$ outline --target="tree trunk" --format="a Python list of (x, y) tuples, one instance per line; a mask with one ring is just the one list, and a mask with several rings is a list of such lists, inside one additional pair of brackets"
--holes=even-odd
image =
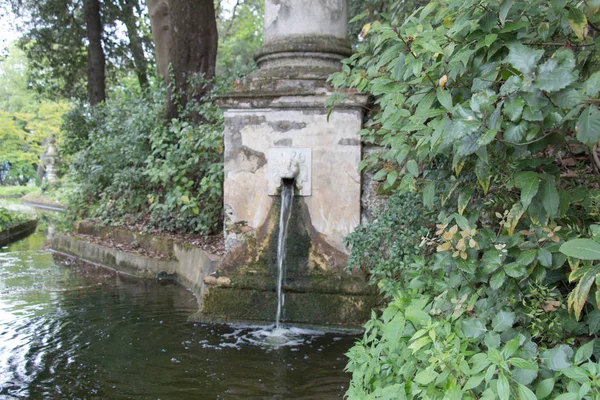
[(152, 34), (155, 48), (155, 58), (158, 71), (158, 75), (166, 79), (168, 75), (169, 57), (169, 50), (171, 30), (170, 26), (169, 5), (169, 0), (146, 0), (150, 18)]
[(85, 0), (85, 13), (87, 37), (88, 41), (87, 58), (88, 97), (91, 105), (95, 105), (105, 100), (105, 58), (102, 46), (102, 26), (99, 0)]
[(133, 59), (134, 69), (139, 81), (140, 87), (145, 88), (148, 86), (147, 68), (147, 61), (144, 55), (144, 51), (142, 41), (139, 35), (136, 20), (134, 5), (138, 0), (120, 0), (123, 16), (122, 14), (123, 22), (126, 26), (129, 42), (129, 46)]
[[(171, 34), (169, 50), (169, 59), (172, 66), (173, 82), (168, 81), (167, 118), (173, 118), (178, 116), (179, 107), (184, 108), (188, 102), (194, 99), (200, 101), (209, 89), (206, 85), (190, 82), (190, 78), (195, 74), (200, 74), (206, 79), (214, 78), (218, 41), (218, 37), (213, 0), (169, 0), (169, 6), (170, 10)], [(200, 116), (192, 116), (193, 120)], [(177, 97), (177, 103), (172, 97)]]

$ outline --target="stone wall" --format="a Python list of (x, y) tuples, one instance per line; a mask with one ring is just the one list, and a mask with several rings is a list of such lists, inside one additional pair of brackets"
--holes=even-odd
[(0, 232), (0, 247), (4, 246), (21, 239), (35, 232), (37, 225), (38, 220), (30, 220), (17, 223), (14, 225)]
[[(287, 101), (297, 108), (248, 109), (244, 108), (225, 110), (225, 176), (224, 197), (227, 226), (243, 222), (252, 229), (258, 229), (265, 224), (269, 212), (273, 204), (273, 197), (269, 193), (269, 162), (276, 162), (266, 158), (271, 148), (309, 148), (312, 153), (311, 195), (304, 198), (314, 227), (336, 250), (345, 251), (342, 239), (360, 223), (360, 175), (357, 170), (361, 155), (361, 144), (355, 133), (361, 128), (362, 114), (359, 108), (335, 110), (327, 119), (327, 110), (323, 107), (311, 107), (304, 99), (280, 98), (271, 100), (278, 105)], [(226, 242), (230, 249), (236, 239), (236, 233), (226, 229)]]
[(85, 261), (114, 269), (121, 272), (143, 278), (155, 278), (166, 277), (174, 279), (188, 288), (197, 296), (198, 300), (202, 298), (205, 288), (204, 279), (216, 269), (221, 260), (220, 256), (213, 255), (193, 246), (169, 238), (100, 226), (87, 222), (78, 224), (76, 229), (77, 233), (110, 240), (119, 243), (127, 244), (136, 243), (141, 247), (151, 252), (159, 254), (164, 258), (153, 258), (86, 241), (77, 237), (57, 234), (53, 237), (51, 246), (53, 250), (79, 258)]

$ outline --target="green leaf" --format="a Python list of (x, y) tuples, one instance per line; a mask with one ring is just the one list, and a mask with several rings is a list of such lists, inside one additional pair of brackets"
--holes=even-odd
[(548, 250), (544, 248), (540, 248), (537, 253), (537, 258), (541, 265), (547, 268), (553, 267), (552, 266), (552, 253)]
[(529, 127), (529, 123), (526, 121), (522, 121), (518, 124), (509, 123), (506, 128), (503, 135), (505, 140), (509, 142), (516, 143), (520, 143), (524, 141), (525, 135)]
[(545, 398), (553, 392), (555, 382), (555, 378), (549, 378), (541, 381), (537, 384), (536, 389), (536, 395), (537, 399), (543, 399)]
[(377, 397), (378, 400), (407, 400), (405, 392), (405, 384), (395, 384), (390, 386), (386, 386)]
[(409, 173), (411, 175), (416, 178), (419, 174), (419, 170), (418, 165), (415, 160), (409, 160), (406, 166)]
[(596, 107), (591, 105), (581, 113), (577, 123), (577, 139), (588, 146), (593, 147), (600, 139), (600, 113)]
[(576, 36), (582, 41), (584, 40), (584, 31), (587, 24), (587, 20), (585, 14), (580, 10), (574, 7), (569, 7), (568, 18), (568, 22)]
[(463, 390), (469, 390), (473, 389), (478, 386), (482, 383), (485, 376), (485, 374), (481, 374), (470, 377), (469, 379), (468, 379), (463, 388)]
[(544, 52), (543, 50), (526, 46), (518, 42), (514, 42), (507, 45), (509, 52), (508, 56), (506, 57), (506, 61), (519, 71), (526, 75), (530, 75), (533, 73), (538, 62), (541, 58)]
[(542, 190), (542, 203), (549, 217), (552, 219), (558, 216), (559, 207), (560, 201), (559, 194), (553, 181), (547, 181), (543, 183), (541, 190)]
[(425, 336), (416, 340), (409, 345), (408, 348), (414, 352), (412, 353), (417, 353), (421, 348), (431, 343), (432, 342), (430, 337), (429, 336)]
[(389, 172), (386, 179), (386, 183), (388, 187), (391, 187), (396, 181), (398, 176), (398, 172), (395, 170), (393, 170)]
[(573, 239), (562, 244), (559, 251), (567, 256), (587, 260), (600, 260), (600, 244), (590, 239)]
[(494, 290), (498, 290), (504, 284), (506, 277), (505, 271), (501, 269), (501, 270), (496, 271), (492, 276), (490, 280), (490, 287)]
[(478, 374), (488, 367), (491, 362), (488, 357), (486, 353), (477, 353), (473, 355), (469, 361), (471, 366), (469, 373), (472, 375)]
[(421, 385), (426, 386), (438, 377), (438, 373), (437, 373), (431, 368), (427, 368), (416, 374), (415, 379), (415, 381)]
[(557, 371), (571, 366), (569, 359), (573, 353), (572, 349), (566, 345), (560, 345), (540, 353), (539, 357), (543, 365), (547, 368), (553, 371)]
[(487, 35), (486, 35), (483, 41), (483, 45), (487, 47), (488, 47), (496, 40), (498, 35), (496, 34), (489, 34)]
[(600, 92), (600, 72), (595, 72), (587, 79), (584, 85), (585, 92), (585, 96), (586, 95), (590, 97), (597, 97), (599, 92)]
[(589, 333), (591, 335), (593, 335), (597, 334), (600, 329), (600, 310), (595, 310), (587, 314)]
[(496, 137), (498, 131), (494, 130), (486, 130), (486, 131), (483, 135), (479, 137), (476, 144), (478, 147), (482, 147), (487, 145), (493, 141)]
[(455, 156), (466, 156), (474, 153), (478, 150), (479, 146), (477, 144), (480, 137), (479, 133), (466, 136), (461, 139), (455, 152)]
[(486, 346), (490, 349), (498, 349), (501, 343), (501, 339), (499, 334), (495, 332), (487, 332), (484, 341)]
[(436, 186), (435, 181), (429, 181), (425, 186), (423, 190), (423, 202), (426, 207), (431, 210), (433, 207), (434, 202), (435, 190)]
[(523, 358), (509, 358), (508, 363), (516, 367), (526, 370), (538, 370), (538, 365), (534, 361), (522, 359)]
[(509, 400), (510, 396), (510, 388), (508, 380), (504, 373), (500, 372), (498, 376), (497, 389), (498, 395), (500, 399), (501, 400)]
[(475, 171), (477, 178), (477, 182), (479, 186), (480, 186), (484, 193), (484, 195), (487, 195), (490, 185), (492, 176), (488, 169), (484, 168), (480, 168)]
[(511, 262), (513, 263), (509, 263), (504, 266), (504, 270), (507, 275), (514, 278), (519, 278), (524, 277), (527, 273), (527, 269), (525, 266), (520, 264), (516, 262)]
[(555, 92), (567, 87), (577, 79), (577, 73), (575, 67), (575, 58), (572, 51), (567, 51), (563, 50), (558, 52), (550, 59), (543, 64), (539, 66), (534, 83), (535, 88), (548, 92)]
[(540, 37), (540, 39), (545, 40), (548, 38), (549, 32), (549, 23), (547, 22), (544, 22), (540, 23), (537, 30), (538, 30), (538, 34)]
[(378, 181), (384, 179), (382, 178), (386, 177), (389, 171), (387, 169), (383, 168), (376, 173), (374, 174), (373, 179)]
[(510, 340), (509, 340), (503, 348), (501, 352), (501, 359), (505, 359), (510, 357), (517, 351), (521, 344), (521, 339), (524, 337), (521, 335), (516, 335)]
[(499, 14), (499, 18), (501, 25), (504, 25), (509, 11), (514, 1), (515, 0), (503, 0), (500, 6)]
[(570, 392), (568, 393), (564, 393), (554, 398), (554, 400), (580, 400), (580, 398), (579, 393), (574, 392)]
[(538, 175), (534, 172), (530, 171), (526, 171), (515, 174), (515, 184), (517, 188), (521, 189), (521, 202), (524, 209), (527, 209), (533, 198), (537, 193), (539, 188), (539, 179)]
[(438, 87), (436, 92), (438, 101), (446, 110), (451, 111), (452, 111), (453, 107), (453, 103), (452, 96), (448, 90), (444, 90)]
[(382, 339), (390, 343), (396, 343), (400, 338), (404, 330), (405, 323), (404, 315), (399, 311), (388, 323), (384, 324), (383, 328)]
[(463, 321), (462, 320), (461, 327), (464, 335), (468, 338), (478, 338), (484, 335), (487, 330), (484, 324), (478, 319), (471, 318)]
[(513, 122), (517, 122), (520, 118), (522, 114), (523, 109), (525, 105), (525, 100), (520, 96), (511, 96), (505, 103), (503, 109), (503, 113)]
[(394, 80), (398, 81), (402, 80), (405, 70), (405, 57), (406, 57), (404, 53), (400, 53), (400, 54), (396, 63), (393, 70), (393, 74), (392, 76)]
[(537, 250), (533, 249), (526, 249), (519, 254), (516, 260), (518, 264), (526, 267), (530, 265), (535, 259), (537, 254)]
[(463, 190), (459, 193), (458, 200), (458, 212), (462, 217), (463, 213), (467, 206), (471, 198), (472, 194), (472, 190), (468, 188)]
[(535, 394), (527, 387), (526, 386), (519, 383), (518, 384), (518, 395), (520, 400), (537, 400), (537, 398)]
[(512, 327), (514, 323), (515, 319), (515, 313), (513, 312), (500, 311), (500, 312), (496, 314), (492, 321), (492, 329), (497, 332), (502, 332)]
[(486, 382), (490, 382), (497, 370), (497, 368), (495, 365), (491, 365), (486, 372), (486, 374), (485, 378)]
[(466, 230), (468, 227), (469, 229), (469, 223), (468, 219), (463, 216), (454, 214), (454, 217), (457, 224), (461, 229), (462, 230)]
[(521, 202), (516, 202), (511, 209), (508, 215), (506, 220), (505, 227), (509, 236), (512, 236), (517, 225), (524, 212)]
[(522, 29), (523, 28), (529, 27), (530, 23), (523, 21), (519, 21), (521, 22), (517, 22), (507, 23), (504, 27), (500, 32), (502, 33), (506, 33), (511, 32)]
[(585, 361), (589, 360), (593, 352), (594, 348), (594, 344), (595, 340), (590, 340), (590, 341), (583, 345), (579, 347), (580, 348), (576, 351), (573, 362), (577, 365), (578, 365)]
[(577, 90), (573, 89), (566, 89), (552, 94), (553, 102), (559, 107), (565, 109), (570, 109), (574, 107), (583, 101), (583, 97), (581, 93)]
[(432, 318), (424, 311), (420, 309), (411, 306), (406, 308), (405, 315), (406, 319), (414, 324), (419, 325), (426, 325)]
[[(584, 275), (582, 276), (577, 285), (568, 296), (568, 301), (569, 309), (574, 311), (577, 320), (579, 320), (583, 308), (587, 300), (591, 287), (595, 281), (597, 275), (600, 271), (600, 264), (595, 264), (588, 268)], [(580, 267), (579, 269), (573, 272), (579, 272), (580, 270), (584, 270), (584, 267)]]
[(570, 367), (562, 370), (561, 372), (569, 378), (579, 383), (583, 383), (591, 381), (590, 380), (590, 378), (584, 368), (572, 366)]

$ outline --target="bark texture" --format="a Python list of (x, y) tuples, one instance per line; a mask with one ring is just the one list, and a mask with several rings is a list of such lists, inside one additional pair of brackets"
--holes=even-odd
[(158, 74), (164, 78), (168, 75), (169, 55), (169, 48), (171, 32), (169, 9), (169, 0), (146, 0), (150, 18), (152, 34), (155, 47), (155, 56)]
[(99, 0), (85, 0), (85, 10), (86, 30), (88, 42), (87, 57), (88, 98), (91, 105), (95, 105), (105, 100), (105, 57), (102, 45), (102, 25)]
[[(206, 85), (190, 82), (190, 78), (195, 74), (199, 74), (208, 79), (214, 78), (218, 39), (217, 27), (215, 17), (215, 10), (213, 0), (169, 0), (170, 23), (171, 29), (169, 51), (169, 58), (172, 69), (172, 76), (166, 81), (169, 83), (168, 88), (167, 118), (173, 118), (178, 116), (178, 107), (184, 107), (191, 99), (201, 100), (209, 89)], [(175, 92), (177, 96), (171, 96)]]

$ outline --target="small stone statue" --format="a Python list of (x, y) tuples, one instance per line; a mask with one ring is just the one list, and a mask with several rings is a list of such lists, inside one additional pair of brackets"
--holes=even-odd
[(57, 181), (55, 169), (55, 163), (57, 155), (56, 147), (55, 149), (54, 144), (54, 139), (51, 134), (48, 141), (48, 145), (45, 157), (44, 162), (46, 173), (46, 177), (47, 181), (51, 184)]

